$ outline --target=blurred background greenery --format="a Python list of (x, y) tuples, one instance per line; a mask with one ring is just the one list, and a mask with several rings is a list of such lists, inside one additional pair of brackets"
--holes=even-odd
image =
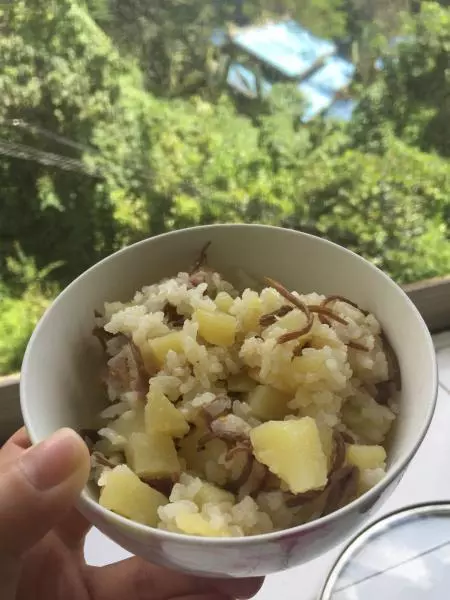
[[(326, 237), (362, 254), (403, 284), (450, 273), (450, 138), (447, 132), (450, 117), (450, 3), (401, 0), (266, 0), (255, 1), (205, 0), (18, 0), (0, 7), (0, 345), (0, 374), (18, 370), (26, 343), (40, 315), (58, 291), (92, 263), (128, 243), (175, 228), (225, 221), (266, 223), (298, 229)], [(270, 93), (247, 102), (231, 92), (226, 83), (227, 62), (210, 41), (213, 31), (280, 18), (287, 14), (317, 35), (332, 39), (357, 68), (350, 92), (359, 102), (348, 123), (319, 116), (305, 124), (300, 121), (303, 99), (295, 82), (276, 83)], [(383, 69), (374, 67), (381, 56)], [(389, 43), (395, 36), (401, 43)]]

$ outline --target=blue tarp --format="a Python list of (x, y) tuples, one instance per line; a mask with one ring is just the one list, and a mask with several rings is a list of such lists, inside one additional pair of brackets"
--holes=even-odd
[[(331, 118), (347, 121), (350, 120), (353, 110), (356, 104), (353, 100), (340, 100), (333, 103), (335, 90), (329, 90), (327, 91), (311, 84), (307, 81), (298, 85), (299, 89), (303, 96), (306, 103), (306, 108), (302, 117), (302, 121), (306, 123), (323, 112)], [(257, 98), (256, 76), (250, 69), (238, 64), (232, 64), (229, 69), (227, 82), (230, 87), (249, 98)], [(261, 82), (263, 94), (267, 94), (270, 92), (272, 85), (264, 79)]]
[[(352, 63), (334, 54), (337, 50), (335, 44), (329, 41), (319, 39), (293, 21), (285, 21), (277, 23), (271, 23), (260, 27), (256, 26), (238, 30), (233, 36), (233, 42), (243, 50), (271, 66), (286, 77), (300, 77), (310, 70), (319, 59), (323, 58), (323, 65), (298, 84), (307, 106), (301, 121), (307, 122), (322, 113), (341, 120), (349, 120), (356, 103), (352, 100), (344, 100), (334, 101), (336, 93), (350, 85), (356, 70)], [(250, 98), (257, 97), (256, 77), (251, 69), (236, 63), (231, 65), (228, 75), (228, 83), (233, 89)], [(272, 85), (264, 78), (261, 82), (263, 93), (269, 93)], [(220, 34), (216, 32), (215, 43), (220, 44)]]
[(302, 117), (302, 121), (305, 123), (309, 121), (321, 113), (331, 105), (333, 101), (333, 95), (325, 93), (316, 87), (308, 84), (309, 83), (303, 83), (299, 85), (299, 89), (301, 92), (307, 105)]
[(333, 94), (349, 86), (352, 81), (356, 71), (355, 66), (350, 62), (338, 56), (333, 56), (326, 59), (324, 66), (318, 70), (305, 81), (325, 94)]
[(352, 119), (353, 113), (357, 106), (357, 102), (354, 99), (336, 100), (326, 112), (324, 116), (327, 118), (341, 121), (348, 122)]
[(255, 26), (239, 30), (233, 36), (233, 43), (244, 51), (256, 57), (265, 63), (271, 66), (287, 77), (300, 77), (311, 68), (318, 59), (336, 53), (336, 45), (332, 42), (315, 37), (309, 32), (293, 21), (283, 21), (278, 23), (270, 23), (263, 26)]
[(238, 64), (232, 64), (229, 69), (227, 81), (228, 85), (235, 90), (248, 97), (253, 98), (257, 98), (256, 76), (252, 71)]
[(324, 65), (299, 85), (299, 88), (308, 104), (308, 107), (304, 115), (303, 119), (304, 123), (310, 120), (332, 105), (337, 92), (349, 86), (356, 70), (353, 64), (337, 56), (327, 58)]

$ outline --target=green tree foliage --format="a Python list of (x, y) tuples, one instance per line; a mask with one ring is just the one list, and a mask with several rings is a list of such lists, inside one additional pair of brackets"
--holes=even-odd
[[(156, 102), (144, 92), (139, 71), (121, 59), (108, 38), (74, 0), (61, 0), (57, 3), (18, 1), (0, 9), (0, 19), (3, 34), (0, 38), (0, 54), (6, 67), (0, 71), (0, 133), (10, 143), (24, 144), (39, 152), (61, 153), (82, 160), (76, 171), (56, 169), (50, 160), (24, 162), (16, 159), (2, 160), (0, 164), (2, 187), (0, 207), (0, 257), (7, 257), (15, 240), (20, 240), (26, 253), (35, 257), (39, 266), (53, 262), (55, 254), (65, 263), (58, 273), (64, 283), (97, 259), (136, 235), (136, 229), (147, 227), (145, 188), (148, 176), (146, 126)], [(36, 126), (71, 141), (73, 146), (67, 148), (44, 135)], [(34, 128), (12, 128), (11, 123), (19, 117)]]
[(13, 279), (13, 284), (8, 286), (0, 279), (0, 375), (14, 372), (19, 370), (27, 342), (37, 322), (57, 292), (56, 286), (47, 282), (48, 274), (59, 265), (57, 263), (39, 271), (33, 259), (26, 256), (16, 244), (15, 253), (7, 259), (7, 267), (10, 275)]
[(343, 0), (308, 0), (300, 2), (293, 0), (269, 0), (240, 2), (235, 0), (152, 0), (88, 0), (88, 6), (95, 19), (126, 53), (137, 58), (147, 81), (148, 89), (159, 96), (178, 97), (207, 91), (209, 80), (214, 71), (217, 53), (209, 41), (214, 29), (220, 27), (227, 29), (228, 25), (238, 23), (259, 22), (269, 19), (288, 16), (297, 20), (317, 35), (339, 38), (346, 34), (346, 14), (343, 8)]
[(345, 36), (347, 32), (347, 17), (344, 0), (307, 0), (300, 2), (297, 0), (261, 0), (261, 2), (250, 3), (258, 13), (269, 16), (288, 16), (296, 20), (302, 25), (312, 31), (315, 35), (322, 36), (326, 38), (341, 38)]
[(408, 143), (419, 147), (426, 152), (435, 152), (445, 157), (450, 157), (450, 142), (447, 132), (450, 121), (450, 10), (431, 2), (424, 2), (419, 14), (407, 20), (402, 31), (403, 40), (384, 55), (384, 69), (374, 84), (363, 91), (358, 114), (354, 124), (355, 135), (361, 140), (380, 136), (379, 131), (388, 127)]
[[(0, 7), (0, 99), (0, 152), (8, 154), (0, 162), (0, 372), (18, 368), (26, 340), (40, 314), (56, 291), (50, 282), (62, 286), (99, 258), (132, 241), (175, 228), (222, 221), (257, 222), (287, 226), (321, 235), (355, 250), (386, 270), (400, 283), (450, 273), (450, 178), (445, 128), (450, 116), (448, 102), (449, 10), (429, 4), (408, 23), (406, 31), (415, 42), (406, 42), (386, 54), (386, 67), (373, 84), (364, 89), (355, 121), (348, 126), (318, 119), (304, 127), (300, 121), (304, 103), (294, 85), (276, 84), (271, 93), (245, 114), (226, 93), (205, 94), (204, 83), (188, 88), (198, 75), (206, 79), (207, 41), (201, 30), (209, 32), (219, 14), (184, 12), (196, 3), (167, 0), (163, 5), (131, 0), (117, 3), (116, 14), (136, 6), (148, 12), (148, 49), (153, 49), (147, 60), (104, 32), (121, 26), (110, 11), (112, 0), (59, 0), (55, 2), (18, 0)], [(130, 44), (140, 23), (123, 13), (123, 29)], [(148, 80), (137, 63), (147, 66), (157, 94), (148, 92)], [(149, 29), (153, 7), (160, 6), (159, 25)], [(236, 2), (224, 2), (222, 19), (228, 19)], [(87, 12), (87, 5), (102, 25), (101, 29)], [(53, 265), (50, 273), (42, 270), (49, 264)]]
[[(381, 155), (349, 148), (342, 153), (342, 148), (333, 156), (311, 156), (302, 190), (304, 201), (308, 206), (307, 214), (310, 230), (339, 243), (364, 256), (398, 280), (407, 283), (450, 272), (450, 222), (444, 218), (449, 205), (450, 175), (447, 162), (437, 157), (432, 157), (406, 145), (398, 139), (391, 138), (387, 151)], [(300, 218), (305, 218), (305, 204), (300, 206)], [(297, 220), (295, 216), (291, 225), (296, 225)]]
[(206, 86), (208, 74), (212, 68), (215, 53), (209, 40), (215, 27), (233, 16), (235, 3), (228, 0), (219, 2), (199, 0), (111, 0), (90, 0), (94, 5), (94, 15), (99, 23), (127, 54), (137, 58), (144, 74), (149, 90), (158, 95), (169, 97), (185, 95), (197, 92)]

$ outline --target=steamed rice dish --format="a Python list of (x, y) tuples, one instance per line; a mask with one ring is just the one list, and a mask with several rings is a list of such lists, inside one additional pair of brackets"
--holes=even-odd
[(371, 488), (385, 476), (386, 460), (385, 442), (397, 415), (396, 397), (400, 386), (398, 364), (376, 317), (342, 296), (324, 296), (310, 290), (289, 291), (269, 278), (261, 289), (238, 290), (205, 265), (205, 252), (193, 270), (142, 288), (129, 303), (105, 303), (103, 315), (96, 314), (96, 333), (105, 353), (104, 383), (109, 403), (95, 430), (82, 432), (91, 449), (93, 482), (99, 487), (99, 504), (131, 520), (168, 531), (199, 536), (235, 537), (259, 534), (303, 524), (335, 511)]

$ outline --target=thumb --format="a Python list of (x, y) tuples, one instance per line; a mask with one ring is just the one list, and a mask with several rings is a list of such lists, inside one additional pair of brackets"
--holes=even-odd
[(62, 429), (47, 440), (25, 451), (16, 459), (0, 464), (0, 563), (15, 561), (53, 528), (76, 501), (87, 480), (89, 471), (89, 452), (81, 439), (72, 429)]

